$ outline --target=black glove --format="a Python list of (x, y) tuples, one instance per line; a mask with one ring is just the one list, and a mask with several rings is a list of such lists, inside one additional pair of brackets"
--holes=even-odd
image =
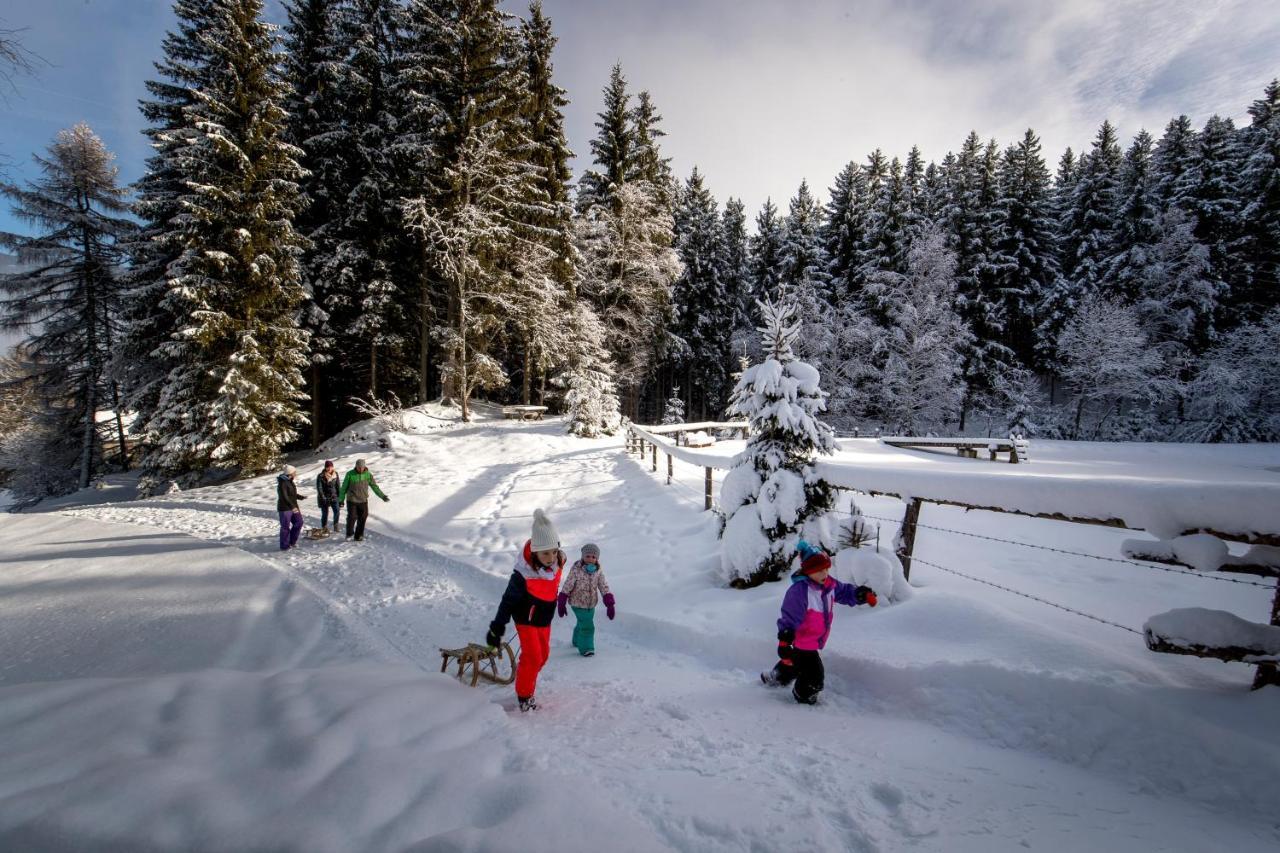
[(860, 585), (855, 588), (855, 599), (858, 604), (868, 604), (873, 607), (877, 605), (877, 596), (873, 589), (864, 585)]
[(495, 648), (501, 646), (506, 627), (500, 628), (494, 622), (490, 627), (486, 635), (486, 642), (488, 646)]
[(794, 630), (783, 630), (778, 632), (778, 655), (779, 659), (790, 663), (794, 649), (793, 645), (794, 637)]

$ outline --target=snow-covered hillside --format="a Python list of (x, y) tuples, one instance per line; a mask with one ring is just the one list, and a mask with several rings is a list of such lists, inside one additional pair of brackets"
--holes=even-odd
[[(274, 476), (138, 501), (11, 517), (0, 529), (0, 849), (245, 850), (1018, 850), (1272, 850), (1280, 841), (1279, 689), (1248, 692), (1251, 667), (1148, 653), (1139, 636), (917, 564), (909, 601), (840, 611), (826, 652), (827, 690), (816, 708), (761, 686), (755, 673), (772, 665), (781, 583), (735, 592), (718, 584), (717, 520), (702, 510), (701, 469), (678, 465), (673, 486), (622, 450), (620, 440), (566, 438), (563, 423), (480, 421), (376, 441), (375, 430), (347, 432), (327, 445), (342, 470), (362, 455), (392, 501), (374, 503), (365, 542), (308, 541), (286, 554), (275, 550)], [(438, 648), (481, 640), (536, 506), (550, 513), (570, 554), (595, 541), (619, 605), (615, 622), (598, 615), (597, 657), (582, 658), (569, 646), (570, 620), (557, 620), (536, 713), (513, 713), (511, 687), (466, 688), (440, 672)], [(916, 555), (1135, 628), (1162, 610), (1203, 605), (1265, 622), (1271, 591), (922, 530)], [(922, 522), (1117, 558), (1130, 532), (931, 507)], [(295, 460), (309, 522), (320, 459)], [(885, 497), (858, 501), (870, 515), (898, 518), (902, 504)]]

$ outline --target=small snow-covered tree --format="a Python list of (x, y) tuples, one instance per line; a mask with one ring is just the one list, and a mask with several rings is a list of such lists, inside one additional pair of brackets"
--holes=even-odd
[(1084, 417), (1088, 409), (1094, 408), (1094, 423), (1090, 436), (1097, 439), (1109, 419), (1120, 414), (1127, 403), (1153, 404), (1163, 398), (1169, 391), (1169, 383), (1161, 378), (1164, 362), (1159, 352), (1149, 345), (1133, 307), (1095, 296), (1085, 301), (1077, 314), (1064, 330), (1059, 340), (1059, 350), (1062, 360), (1061, 376), (1076, 396), (1076, 409), (1070, 438), (1083, 438)]
[(816, 475), (814, 456), (834, 452), (833, 431), (815, 417), (825, 409), (826, 394), (820, 388), (818, 370), (795, 357), (793, 348), (801, 329), (792, 303), (759, 303), (764, 323), (761, 329), (764, 361), (745, 370), (733, 391), (730, 411), (751, 421), (752, 436), (722, 485), (720, 510), (727, 520), (722, 535), (721, 566), (731, 586), (746, 587), (781, 578), (788, 567), (797, 541), (801, 538), (823, 547), (835, 545), (825, 517), (834, 500), (831, 487)]
[(880, 273), (868, 284), (868, 296), (877, 302), (890, 320), (886, 334), (877, 341), (883, 363), (881, 370), (882, 415), (889, 430), (910, 435), (939, 426), (957, 412), (965, 389), (961, 377), (964, 347), (971, 334), (953, 307), (955, 296), (955, 256), (947, 247), (945, 234), (933, 226), (926, 226), (910, 249), (906, 274)]
[(685, 410), (684, 403), (680, 396), (680, 390), (679, 386), (672, 387), (672, 395), (666, 402), (666, 407), (661, 422), (664, 425), (680, 424), (685, 422)]
[(569, 328), (559, 352), (565, 356), (566, 366), (553, 382), (565, 390), (565, 403), (569, 420), (568, 433), (588, 438), (613, 434), (620, 425), (621, 419), (612, 362), (608, 351), (603, 344), (606, 328), (588, 305), (577, 302), (569, 316)]

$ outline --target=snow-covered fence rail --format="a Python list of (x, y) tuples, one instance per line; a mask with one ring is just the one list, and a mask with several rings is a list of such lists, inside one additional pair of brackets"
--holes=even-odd
[(904, 448), (937, 448), (956, 449), (960, 455), (976, 458), (979, 451), (986, 451), (991, 461), (996, 461), (998, 453), (1009, 453), (1009, 463), (1029, 462), (1029, 441), (1021, 438), (966, 438), (883, 436), (878, 439), (884, 444)]
[[(713, 508), (713, 470), (731, 467), (732, 459), (714, 451), (699, 450), (689, 446), (680, 446), (678, 436), (682, 433), (710, 430), (726, 430), (738, 432), (745, 438), (749, 431), (749, 424), (745, 422), (699, 422), (694, 423), (654, 426), (630, 425), (627, 438), (627, 452), (637, 452), (642, 460), (647, 450), (651, 453), (652, 471), (657, 471), (657, 453), (660, 447), (667, 456), (667, 483), (671, 484), (673, 477), (673, 460), (677, 458), (705, 469), (704, 492), (705, 511)], [(673, 434), (677, 436), (675, 442), (665, 437)]]

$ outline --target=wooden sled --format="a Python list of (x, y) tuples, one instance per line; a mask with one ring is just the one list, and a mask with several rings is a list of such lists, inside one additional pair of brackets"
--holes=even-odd
[(442, 658), (441, 673), (446, 672), (452, 659), (458, 662), (458, 679), (465, 681), (467, 669), (470, 666), (470, 686), (476, 686), (481, 677), (495, 684), (505, 685), (513, 683), (515, 679), (516, 657), (509, 643), (505, 643), (491, 652), (487, 646), (470, 643), (466, 647), (455, 649), (440, 648)]
[(308, 537), (313, 540), (317, 540), (327, 538), (331, 535), (331, 531), (327, 528), (321, 527), (311, 527), (308, 533)]

